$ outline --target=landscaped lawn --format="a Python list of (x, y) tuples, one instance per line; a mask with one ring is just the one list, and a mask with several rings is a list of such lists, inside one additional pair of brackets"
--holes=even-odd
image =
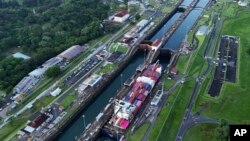
[(158, 136), (160, 132), (164, 125), (163, 123), (166, 121), (168, 113), (169, 113), (169, 107), (168, 107), (165, 105), (160, 112), (155, 122), (154, 126), (150, 135), (149, 138), (150, 141), (154, 141)]
[(168, 140), (170, 141), (175, 140), (175, 137), (179, 128), (179, 126), (183, 117), (183, 115), (185, 111), (186, 105), (188, 102), (192, 93), (195, 82), (196, 81), (186, 81), (183, 86), (178, 93), (179, 94), (177, 98), (174, 102), (173, 108), (172, 108), (171, 112), (164, 123), (162, 123), (163, 127), (160, 131), (158, 137), (153, 140), (152, 138), (152, 141), (158, 140), (159, 141), (164, 141)]
[(75, 94), (71, 95), (73, 94), (69, 95), (67, 97), (66, 96), (64, 100), (63, 98), (63, 101), (59, 104), (65, 108), (67, 108), (73, 101), (76, 97), (76, 95)]
[(97, 74), (104, 73), (104, 74), (107, 73), (112, 72), (110, 71), (114, 70), (115, 64), (106, 64), (106, 65), (101, 67), (99, 71), (98, 70)]
[(215, 132), (217, 131), (215, 131), (218, 126), (219, 128), (219, 125), (218, 124), (210, 123), (203, 123), (201, 124), (196, 125), (192, 127), (191, 127), (185, 135), (183, 139), (183, 141), (209, 141), (207, 140), (212, 141), (219, 141), (219, 139), (216, 139)]
[(126, 53), (128, 49), (128, 47), (121, 45), (120, 45), (117, 43), (116, 43), (112, 45), (111, 48), (111, 52), (119, 52)]
[(189, 59), (190, 55), (181, 55), (180, 57), (179, 55), (178, 61), (176, 65), (176, 67), (178, 71), (180, 74), (184, 74), (186, 70), (186, 66), (187, 62)]
[(143, 137), (149, 126), (149, 123), (144, 123), (146, 124), (143, 124), (140, 128), (136, 130), (134, 134), (132, 135), (128, 133), (128, 137), (127, 140), (130, 141), (140, 141)]

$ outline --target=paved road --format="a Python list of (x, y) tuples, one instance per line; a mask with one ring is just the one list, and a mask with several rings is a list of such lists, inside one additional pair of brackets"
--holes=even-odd
[(193, 126), (197, 124), (204, 123), (218, 123), (219, 125), (220, 121), (219, 120), (211, 118), (204, 118), (197, 115), (193, 115), (190, 111), (186, 111), (184, 119), (181, 124), (182, 128), (183, 126), (182, 130), (179, 130), (178, 135), (175, 140), (178, 141), (182, 141), (183, 138), (187, 130), (188, 129), (189, 129)]

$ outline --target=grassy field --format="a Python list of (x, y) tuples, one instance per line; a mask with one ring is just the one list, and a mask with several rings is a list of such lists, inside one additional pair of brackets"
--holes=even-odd
[(115, 52), (118, 51), (124, 53), (126, 53), (128, 51), (128, 47), (120, 45), (117, 43), (115, 43), (115, 45), (114, 43), (112, 47), (111, 45), (111, 52)]
[(188, 102), (192, 93), (195, 82), (196, 81), (187, 81), (189, 82), (185, 82), (183, 86), (178, 93), (180, 95), (178, 95), (171, 111), (166, 121), (164, 122), (163, 127), (159, 133), (160, 133), (156, 139), (159, 141), (172, 140), (174, 140), (179, 127), (181, 121), (186, 107), (186, 105)]
[(169, 89), (175, 82), (176, 81), (172, 79), (168, 79), (167, 75), (166, 77), (162, 78), (164, 79), (164, 90)]
[(209, 141), (219, 141), (219, 140), (215, 138), (214, 133), (215, 135), (215, 129), (220, 126), (218, 124), (208, 123), (201, 123), (203, 124), (199, 124), (194, 126), (188, 130), (188, 131), (185, 135), (183, 139), (183, 141), (207, 141), (209, 136)]
[(197, 77), (200, 73), (202, 69), (206, 64), (203, 56), (204, 49), (206, 45), (207, 41), (207, 40), (208, 39), (203, 36), (197, 36), (198, 42), (199, 40), (198, 48), (192, 55), (194, 56), (191, 58), (191, 62), (190, 66), (192, 67), (188, 67), (187, 71), (188, 76), (190, 76)]
[(169, 14), (167, 13), (171, 12), (172, 8), (170, 7), (165, 7), (162, 9), (162, 13)]
[(2, 128), (1, 127), (0, 134), (0, 140), (3, 141), (10, 135), (13, 133), (17, 132), (20, 128), (21, 127), (26, 123), (27, 119), (25, 118), (18, 118), (18, 120), (14, 120), (9, 122), (7, 125)]
[(76, 97), (76, 95), (75, 94), (71, 95), (73, 94), (69, 95), (66, 97), (65, 98), (60, 104), (61, 105), (65, 108), (67, 108), (73, 101)]
[[(176, 100), (179, 93), (179, 89), (176, 89), (171, 96), (169, 96), (168, 100), (168, 104), (163, 107), (158, 116), (155, 122), (155, 124), (151, 133), (149, 137), (149, 141), (155, 141), (157, 139), (164, 127), (164, 123), (167, 121), (170, 110), (171, 109), (173, 109), (173, 105)], [(178, 88), (180, 88), (179, 86)]]
[[(234, 35), (240, 37), (240, 46), (238, 50), (240, 56), (238, 60), (239, 67), (238, 70), (239, 76), (239, 80), (236, 84), (228, 83), (224, 83), (224, 85), (221, 94), (217, 100), (212, 100), (204, 97), (200, 98), (197, 105), (207, 104), (207, 107), (202, 114), (209, 117), (215, 117), (221, 119), (225, 119), (232, 122), (243, 123), (250, 123), (250, 118), (249, 120), (250, 115), (249, 110), (250, 112), (250, 105), (249, 101), (250, 97), (249, 93), (250, 89), (250, 79), (247, 77), (250, 73), (250, 61), (249, 63), (250, 56), (247, 52), (250, 48), (250, 37), (245, 35), (248, 35), (250, 31), (249, 23), (250, 19), (250, 10), (248, 10), (240, 13), (236, 18), (230, 19), (225, 21), (223, 25), (222, 34)], [(201, 107), (196, 107), (196, 111), (200, 110)], [(238, 116), (231, 116), (236, 115)]]
[(98, 72), (97, 70), (97, 74), (98, 74), (105, 73), (103, 74), (110, 72), (112, 71), (110, 70), (113, 70), (116, 65), (114, 64), (106, 64), (106, 65), (101, 67), (99, 70)]
[(186, 68), (187, 60), (189, 60), (190, 55), (181, 55), (178, 59), (178, 63), (176, 65), (177, 70), (178, 68), (178, 73), (183, 74), (186, 72)]
[(149, 127), (149, 123), (144, 123), (146, 124), (143, 124), (140, 128), (136, 130), (134, 134), (130, 135), (132, 134), (129, 134), (127, 140), (130, 141), (139, 141), (143, 138), (144, 134), (148, 128)]
[(227, 8), (225, 8), (225, 10), (222, 14), (222, 16), (229, 17), (234, 17), (236, 14), (237, 10), (239, 7), (240, 6), (236, 3), (229, 3)]

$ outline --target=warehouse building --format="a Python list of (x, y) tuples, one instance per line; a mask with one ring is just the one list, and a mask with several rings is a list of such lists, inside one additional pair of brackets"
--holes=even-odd
[(47, 61), (38, 68), (29, 73), (29, 75), (34, 77), (37, 78), (42, 78), (44, 75), (47, 69), (56, 65), (59, 65), (62, 61), (63, 59), (59, 57), (56, 57), (52, 58)]
[(65, 60), (70, 60), (78, 55), (83, 52), (85, 48), (83, 46), (77, 45), (75, 45), (73, 46), (68, 49), (64, 51), (60, 54), (58, 56), (64, 59)]
[(95, 74), (92, 75), (86, 79), (83, 83), (85, 85), (93, 87), (93, 86), (99, 82), (102, 78), (102, 76)]
[(39, 79), (35, 78), (31, 76), (27, 76), (25, 77), (13, 88), (13, 92), (16, 93), (27, 93), (32, 87), (38, 83)]
[(121, 23), (125, 22), (129, 17), (130, 15), (125, 11), (121, 11), (117, 13), (114, 15), (114, 17), (113, 21)]

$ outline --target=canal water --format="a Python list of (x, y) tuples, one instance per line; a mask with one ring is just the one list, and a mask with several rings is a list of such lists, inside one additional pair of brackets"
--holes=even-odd
[(181, 43), (184, 39), (186, 35), (190, 30), (193, 26), (201, 14), (202, 13), (202, 9), (199, 9), (205, 7), (209, 1), (210, 0), (201, 0), (197, 3), (196, 7), (200, 7), (198, 8), (196, 8), (190, 12), (188, 16), (186, 17), (182, 23), (174, 33), (169, 39), (167, 43), (164, 46), (164, 48), (170, 48), (174, 50), (177, 50)]
[[(59, 141), (71, 141), (75, 140), (75, 137), (80, 136), (84, 129), (84, 120), (82, 117), (83, 114), (85, 117), (85, 121), (86, 125), (90, 123), (95, 120), (95, 118), (103, 108), (104, 107), (108, 104), (108, 100), (116, 94), (117, 90), (121, 88), (121, 83), (125, 81), (128, 78), (133, 75), (139, 65), (143, 63), (144, 59), (144, 53), (142, 52), (138, 52), (133, 58), (130, 62), (121, 73), (122, 75), (118, 75), (114, 80), (110, 82), (109, 86), (104, 89), (102, 93), (91, 103), (79, 115), (66, 129), (62, 131), (62, 133), (58, 136), (56, 140)], [(190, 28), (198, 18), (202, 11), (198, 10), (194, 10), (189, 14), (192, 16), (188, 16), (180, 28), (177, 29), (174, 34), (175, 38), (170, 38), (168, 42), (166, 43), (167, 47), (171, 42), (171, 47), (176, 49), (181, 42), (187, 31), (185, 29), (189, 24)], [(165, 24), (150, 40), (154, 40), (162, 37), (165, 32), (169, 29), (178, 18), (181, 14), (182, 13), (176, 13), (169, 21), (165, 23)], [(165, 57), (160, 57), (160, 63), (164, 66), (168, 65), (169, 59), (170, 58)], [(184, 0), (187, 1), (193, 1), (191, 0)], [(174, 39), (177, 38), (179, 39)]]
[(154, 41), (160, 37), (163, 37), (166, 32), (174, 23), (181, 15), (183, 13), (179, 12), (178, 12), (174, 14), (166, 23), (154, 36), (149, 40)]
[(186, 7), (190, 5), (191, 4), (193, 0), (185, 0), (179, 5), (182, 6), (186, 6)]
[(192, 27), (200, 15), (202, 11), (200, 10), (195, 10), (197, 9), (193, 10), (190, 13), (183, 22), (173, 34), (169, 39), (167, 43), (164, 46), (164, 48), (170, 48), (174, 50), (176, 50), (178, 48), (185, 37), (185, 36)]

